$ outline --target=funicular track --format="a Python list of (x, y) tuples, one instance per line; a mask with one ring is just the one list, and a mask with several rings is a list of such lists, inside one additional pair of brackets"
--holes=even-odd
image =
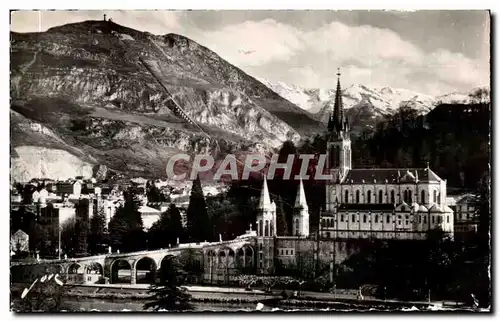
[[(141, 56), (140, 54), (136, 54), (137, 58), (140, 63), (145, 70), (153, 77), (158, 84), (167, 95), (168, 99), (175, 105), (173, 106), (167, 104), (166, 107), (172, 111), (176, 116), (183, 120), (190, 125), (195, 127), (205, 136), (211, 140), (215, 145), (215, 150), (214, 152), (216, 156), (220, 151), (220, 147), (218, 141), (207, 133), (203, 128), (186, 113), (163, 83), (161, 79), (156, 73)], [(115, 37), (126, 52), (130, 52), (127, 46), (116, 32), (112, 31), (111, 34)], [(173, 59), (165, 53), (150, 37), (147, 37), (147, 40), (155, 46), (161, 53), (164, 56), (170, 61)]]

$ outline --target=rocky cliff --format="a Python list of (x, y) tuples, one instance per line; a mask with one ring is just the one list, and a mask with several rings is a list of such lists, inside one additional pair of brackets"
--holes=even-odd
[[(172, 34), (158, 36), (133, 30), (108, 21), (86, 21), (53, 28), (46, 32), (25, 34), (11, 33), (11, 148), (13, 164), (31, 164), (26, 155), (37, 155), (39, 147), (66, 152), (88, 165), (105, 164), (113, 169), (132, 174), (162, 175), (169, 156), (180, 151), (191, 153), (212, 153), (221, 156), (231, 151), (250, 152), (269, 152), (288, 139), (297, 140), (302, 136), (323, 130), (324, 126), (307, 112), (284, 99), (252, 77), (225, 61), (212, 51), (183, 36)], [(12, 165), (13, 179), (25, 177), (26, 169), (20, 171)], [(45, 177), (61, 176), (49, 166), (44, 172)], [(27, 148), (33, 148), (33, 152), (21, 152)], [(69, 176), (74, 176), (72, 171), (64, 170)], [(44, 162), (50, 158), (44, 157), (38, 162)]]

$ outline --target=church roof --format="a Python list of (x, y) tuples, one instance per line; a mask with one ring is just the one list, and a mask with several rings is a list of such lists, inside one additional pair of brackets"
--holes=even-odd
[(393, 211), (394, 209), (394, 204), (362, 204), (342, 203), (344, 204), (339, 204), (338, 210), (350, 211)]
[(424, 205), (420, 205), (418, 211), (421, 212), (428, 212), (428, 210)]
[(401, 204), (396, 207), (396, 211), (404, 212), (408, 212), (411, 211), (411, 206), (407, 204), (407, 203), (403, 201)]
[(445, 205), (443, 207), (445, 213), (453, 213), (453, 211), (449, 206)]
[(433, 204), (429, 209), (430, 212), (433, 213), (441, 213), (443, 212), (439, 207), (437, 204)]
[(467, 194), (465, 195), (464, 195), (457, 197), (456, 202), (456, 204), (472, 204), (476, 200), (476, 196), (471, 194)]
[(428, 168), (371, 168), (369, 169), (350, 169), (341, 184), (370, 184), (377, 183), (375, 184), (396, 183), (415, 183), (418, 176), (418, 182), (438, 182), (442, 180), (433, 171)]

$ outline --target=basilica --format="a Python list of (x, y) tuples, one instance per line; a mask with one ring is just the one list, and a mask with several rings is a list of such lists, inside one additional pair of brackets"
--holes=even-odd
[(320, 215), (319, 229), (313, 232), (309, 228), (309, 211), (302, 181), (300, 181), (294, 206), (291, 236), (278, 236), (276, 232), (276, 205), (270, 198), (265, 177), (259, 204), (259, 213), (257, 217), (258, 267), (262, 274), (271, 268), (276, 259), (285, 265), (287, 261), (295, 260), (300, 251), (304, 253), (314, 253), (315, 260), (332, 261), (331, 257), (336, 255), (333, 260), (339, 262), (347, 257), (346, 244), (350, 241), (364, 239), (405, 240), (420, 240), (425, 238), (428, 231), (434, 229), (440, 229), (446, 233), (453, 234), (453, 211), (446, 204), (446, 180), (442, 179), (427, 166), (423, 168), (352, 168), (351, 153), (350, 126), (344, 114), (339, 77), (337, 84), (334, 106), (328, 125), (327, 160), (327, 172), (334, 178), (326, 183), (326, 196), (324, 210)]

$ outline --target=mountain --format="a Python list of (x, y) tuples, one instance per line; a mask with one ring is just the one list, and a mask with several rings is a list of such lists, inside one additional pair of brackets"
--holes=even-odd
[(333, 99), (336, 90), (332, 89), (304, 88), (278, 81), (279, 82), (273, 82), (263, 78), (256, 78), (262, 83), (282, 97), (293, 103), (299, 107), (312, 113), (316, 113), (323, 105), (327, 101)]
[[(178, 34), (156, 35), (131, 29), (109, 21), (85, 21), (52, 28), (42, 33), (11, 33), (11, 172), (13, 179), (22, 180), (36, 176), (55, 178), (73, 177), (75, 171), (89, 175), (88, 167), (103, 164), (116, 171), (132, 175), (163, 176), (169, 157), (178, 152), (199, 153), (214, 153), (220, 156), (230, 152), (269, 152), (288, 139), (295, 140), (323, 130), (325, 126), (313, 116), (277, 94), (254, 78), (224, 60), (211, 50)], [(67, 163), (77, 159), (78, 169), (65, 170)], [(58, 157), (65, 160), (58, 165), (52, 161)]]
[[(354, 126), (355, 131), (361, 130), (366, 126), (373, 126), (376, 122), (384, 117), (393, 113), (403, 106), (408, 106), (422, 114), (426, 114), (440, 103), (470, 103), (481, 99), (489, 101), (489, 90), (484, 88), (477, 88), (465, 93), (457, 92), (439, 96), (432, 96), (400, 88), (382, 87), (368, 87), (357, 83), (342, 90), (343, 102), (347, 117)], [(326, 124), (333, 108), (335, 93), (335, 89), (309, 89), (287, 84), (282, 82), (273, 82), (263, 79), (259, 80), (284, 98), (315, 115), (319, 120)]]

